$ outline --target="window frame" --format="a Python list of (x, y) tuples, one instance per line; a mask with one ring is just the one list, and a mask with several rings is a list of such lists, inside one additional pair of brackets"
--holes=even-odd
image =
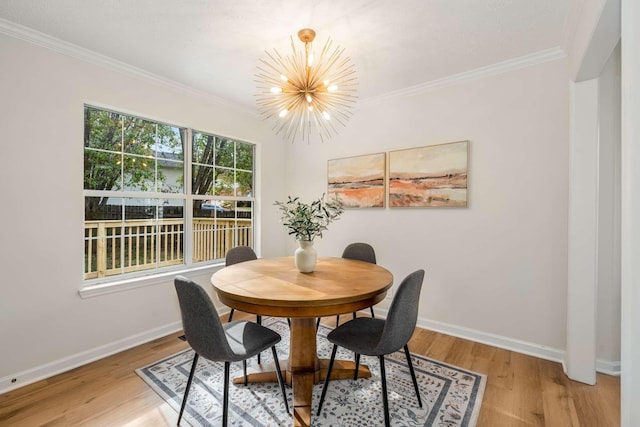
[[(178, 193), (159, 192), (156, 184), (154, 191), (108, 190), (88, 190), (84, 188), (84, 172), (82, 196), (84, 208), (86, 197), (105, 196), (122, 198), (163, 199), (181, 200), (183, 204), (183, 263), (175, 265), (160, 267), (94, 278), (85, 279), (86, 247), (83, 243), (82, 256), (83, 261), (81, 285), (79, 293), (82, 298), (106, 294), (123, 290), (164, 283), (170, 278), (178, 274), (194, 277), (203, 274), (208, 274), (224, 266), (224, 257), (193, 262), (194, 244), (194, 201), (208, 199), (234, 202), (234, 221), (238, 220), (237, 202), (249, 202), (251, 206), (251, 219), (250, 232), (252, 237), (251, 245), (255, 250), (256, 242), (255, 234), (256, 224), (256, 164), (257, 144), (243, 139), (222, 135), (216, 132), (204, 131), (188, 126), (182, 126), (104, 106), (88, 102), (83, 104), (83, 114), (86, 108), (91, 108), (151, 122), (157, 125), (163, 125), (185, 130), (185, 139), (183, 145), (183, 175), (184, 179), (182, 192)], [(234, 142), (234, 164), (232, 170), (234, 171), (234, 183), (237, 179), (235, 173), (247, 171), (251, 172), (251, 196), (230, 196), (193, 194), (192, 172), (195, 162), (193, 156), (194, 133), (204, 134)], [(237, 143), (249, 145), (252, 151), (252, 170), (237, 168)], [(86, 230), (86, 213), (83, 208), (83, 230)], [(159, 232), (156, 228), (153, 238), (158, 239)], [(83, 242), (88, 239), (83, 231)], [(87, 147), (83, 144), (83, 154)], [(234, 243), (237, 238), (234, 232)], [(211, 167), (217, 167), (212, 163)]]

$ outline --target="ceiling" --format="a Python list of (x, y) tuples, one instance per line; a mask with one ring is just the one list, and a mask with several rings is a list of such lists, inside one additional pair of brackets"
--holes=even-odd
[(265, 0), (0, 0), (0, 18), (16, 23), (190, 87), (200, 92), (255, 110), (255, 89), (254, 76), (259, 58), (266, 57), (265, 50), (277, 49), (281, 54), (290, 55), (292, 35), (298, 48), (303, 47), (296, 36), (299, 29), (309, 27), (315, 29), (317, 50), (330, 37), (350, 56), (358, 76), (358, 99), (365, 100), (468, 71), (563, 46), (570, 20), (572, 0), (309, 0), (305, 1)]

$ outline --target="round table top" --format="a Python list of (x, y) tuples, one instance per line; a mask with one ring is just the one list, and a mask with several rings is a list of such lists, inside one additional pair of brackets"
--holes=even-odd
[(300, 273), (295, 266), (293, 257), (280, 257), (278, 258), (263, 258), (236, 264), (223, 268), (212, 275), (211, 282), (221, 302), (233, 308), (252, 313), (286, 317), (313, 317), (351, 312), (373, 305), (382, 300), (393, 283), (393, 276), (389, 271), (378, 265), (365, 262), (340, 258), (319, 257), (313, 273)]

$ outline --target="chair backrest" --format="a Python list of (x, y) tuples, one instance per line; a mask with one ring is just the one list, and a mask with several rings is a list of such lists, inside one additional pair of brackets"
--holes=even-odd
[(351, 243), (343, 250), (342, 258), (364, 261), (369, 263), (376, 264), (376, 259), (375, 252), (372, 246), (366, 243)]
[(416, 326), (419, 303), (419, 299), (425, 272), (421, 269), (408, 275), (398, 287), (396, 294), (389, 308), (383, 332), (376, 348), (376, 354), (388, 354), (396, 351), (402, 348), (407, 344), (413, 333)]
[(177, 276), (174, 281), (175, 288), (178, 296), (184, 332), (188, 342), (195, 352), (209, 360), (218, 361), (227, 360), (232, 357), (233, 353), (227, 341), (222, 324), (215, 308), (208, 295), (203, 288), (194, 282), (182, 276)]
[(228, 266), (242, 262), (253, 260), (257, 260), (257, 256), (253, 250), (253, 249), (247, 246), (239, 246), (231, 248), (227, 251), (225, 265)]

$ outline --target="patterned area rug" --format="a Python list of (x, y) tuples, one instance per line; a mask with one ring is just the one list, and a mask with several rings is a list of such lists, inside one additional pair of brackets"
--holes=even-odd
[[(413, 354), (412, 358), (424, 408), (419, 408), (403, 350), (385, 357), (391, 424), (395, 426), (425, 426), (474, 427), (479, 413), (486, 381), (483, 375)], [(355, 380), (338, 380), (330, 382), (321, 415), (315, 416), (322, 387), (321, 383), (313, 387), (313, 426), (383, 426), (384, 420), (378, 358), (362, 356), (361, 363), (370, 366), (372, 378)], [(253, 384), (247, 386), (230, 384), (229, 425), (271, 427), (292, 425), (292, 418), (286, 412), (277, 383)], [(211, 362), (200, 358), (183, 418), (194, 426), (216, 426), (221, 425), (222, 403), (223, 364)], [(136, 371), (142, 379), (178, 412), (180, 407), (193, 357), (193, 350), (187, 350)], [(277, 347), (279, 359), (288, 358), (289, 329), (286, 321), (266, 317), (263, 324), (277, 331), (283, 338)], [(321, 324), (317, 337), (318, 356), (329, 359), (332, 346), (325, 338), (330, 328)], [(352, 353), (339, 347), (336, 359), (354, 360)], [(231, 379), (242, 375), (242, 363), (232, 363)], [(270, 350), (262, 353), (263, 364), (272, 361)], [(291, 406), (292, 390), (287, 386), (288, 398)], [(248, 360), (248, 366), (256, 362), (256, 358)]]

